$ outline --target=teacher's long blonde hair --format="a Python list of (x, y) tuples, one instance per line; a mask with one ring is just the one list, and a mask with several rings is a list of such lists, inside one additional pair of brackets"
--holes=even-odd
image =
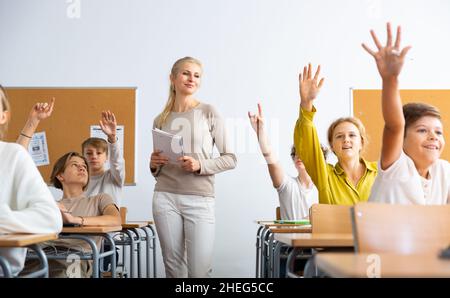
[(6, 90), (0, 85), (0, 99), (1, 107), (3, 114), (4, 112), (3, 117), (6, 117), (6, 121), (4, 124), (0, 124), (0, 140), (3, 140), (3, 138), (6, 132), (8, 124), (10, 109), (10, 107), (8, 99), (6, 94)]

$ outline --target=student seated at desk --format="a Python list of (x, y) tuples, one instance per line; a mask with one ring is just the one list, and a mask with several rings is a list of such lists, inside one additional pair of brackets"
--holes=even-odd
[(313, 104), (323, 85), (324, 78), (319, 80), (320, 66), (318, 66), (314, 77), (312, 73), (312, 67), (310, 63), (299, 76), (300, 106), (299, 116), (294, 131), (294, 143), (297, 155), (301, 158), (307, 171), (319, 191), (319, 204), (351, 205), (368, 200), (371, 188), (377, 173), (376, 162), (370, 162), (365, 160), (362, 155), (367, 144), (367, 138), (364, 125), (356, 117), (346, 117), (337, 119), (329, 126), (327, 135), (331, 151), (336, 155), (338, 162), (334, 165), (328, 164), (322, 154), (317, 131), (313, 121), (316, 113), (316, 109)]
[[(82, 226), (121, 226), (121, 221), (119, 211), (112, 198), (106, 194), (99, 194), (95, 196), (87, 197), (84, 192), (89, 180), (88, 162), (83, 156), (75, 152), (69, 152), (58, 159), (54, 166), (51, 176), (51, 182), (57, 188), (63, 190), (63, 197), (58, 203), (64, 223), (71, 224), (76, 224)], [(56, 247), (58, 251), (72, 249), (80, 251), (90, 251), (90, 247), (83, 241), (71, 239), (63, 239), (44, 243), (46, 247)], [(66, 260), (49, 260), (49, 277), (69, 277), (67, 270), (72, 263), (67, 263)], [(89, 277), (91, 274), (88, 261), (80, 261), (80, 267), (81, 277)], [(100, 237), (95, 237), (97, 247), (100, 248), (101, 242)]]
[(267, 163), (269, 173), (274, 187), (278, 193), (280, 208), (280, 217), (284, 220), (295, 220), (309, 217), (309, 209), (311, 205), (318, 202), (317, 198), (318, 194), (310, 177), (307, 172), (303, 163), (295, 153), (295, 147), (291, 147), (291, 157), (296, 169), (298, 173), (298, 177), (291, 177), (285, 174), (281, 165), (272, 150), (265, 130), (264, 121), (261, 104), (258, 104), (258, 113), (253, 115), (248, 111), (248, 116), (250, 120), (250, 124), (257, 134), (258, 142), (262, 153)]
[[(9, 103), (4, 89), (0, 85), (0, 201), (0, 234), (25, 233), (57, 233), (61, 231), (62, 223), (60, 213), (52, 196), (36, 167), (28, 152), (18, 144), (6, 143), (1, 141), (3, 138), (9, 118)], [(6, 258), (11, 266), (12, 272), (15, 276), (20, 272), (23, 267), (26, 255), (26, 248), (0, 248), (0, 256)], [(0, 276), (3, 275), (1, 267), (0, 269)]]
[[(120, 207), (121, 194), (125, 179), (125, 161), (118, 142), (117, 136), (117, 122), (114, 113), (107, 111), (103, 111), (101, 119), (99, 123), (102, 130), (108, 138), (108, 141), (98, 138), (88, 138), (82, 144), (82, 153), (89, 163), (90, 175), (89, 183), (85, 190), (87, 197), (102, 193), (108, 193), (114, 200), (116, 205)], [(55, 101), (54, 97), (51, 102), (38, 102), (32, 107), (27, 120), (16, 142), (27, 149), (31, 139), (41, 121), (50, 117), (53, 111)], [(105, 170), (105, 163), (109, 157), (110, 168)]]
[(371, 33), (377, 48), (378, 52), (372, 50), (363, 43), (364, 49), (375, 58), (376, 64), (383, 83), (382, 98), (382, 111), (385, 122), (383, 134), (381, 157), (378, 174), (372, 189), (369, 201), (397, 204), (441, 205), (450, 204), (450, 165), (447, 161), (440, 159), (445, 143), (441, 118), (439, 111), (434, 107), (426, 104), (418, 103), (410, 103), (403, 106), (400, 96), (398, 78), (410, 47), (400, 48), (401, 34), (401, 28), (397, 27), (397, 35), (394, 45), (392, 39), (391, 26), (387, 23), (387, 41), (385, 46), (381, 45), (373, 31)]
[[(101, 193), (106, 193), (111, 196), (118, 207), (121, 207), (122, 190), (125, 180), (125, 162), (117, 137), (117, 123), (115, 115), (110, 111), (103, 111), (100, 123), (101, 130), (108, 136), (108, 141), (98, 138), (87, 138), (82, 144), (82, 152), (89, 164), (90, 181), (86, 189), (86, 196), (92, 196)], [(109, 158), (109, 169), (105, 169), (105, 163)]]
[[(101, 193), (105, 193), (111, 196), (118, 207), (121, 208), (122, 190), (125, 180), (125, 161), (123, 157), (123, 153), (120, 148), (117, 136), (117, 122), (114, 113), (107, 111), (103, 111), (99, 123), (104, 134), (107, 135), (108, 141), (100, 138), (88, 138), (82, 144), (82, 153), (88, 162), (89, 168), (90, 179), (85, 192), (87, 197), (96, 195)], [(107, 271), (110, 260), (108, 257), (103, 263), (103, 271)], [(106, 160), (109, 159), (109, 169), (105, 169)], [(110, 249), (109, 244), (105, 244), (105, 250)], [(116, 251), (116, 259), (119, 255)]]

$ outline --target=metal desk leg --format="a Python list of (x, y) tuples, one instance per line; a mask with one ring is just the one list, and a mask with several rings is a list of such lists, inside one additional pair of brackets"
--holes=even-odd
[(0, 256), (0, 267), (2, 268), (3, 272), (3, 277), (6, 278), (11, 278), (13, 277), (10, 265), (6, 258)]
[(267, 252), (267, 248), (266, 243), (267, 245), (268, 238), (270, 235), (270, 229), (265, 227), (262, 233), (262, 238), (261, 257), (261, 275), (259, 275), (263, 278), (266, 278), (267, 276), (266, 268), (267, 266), (268, 257)]
[[(124, 277), (124, 274), (127, 272), (125, 271), (126, 265), (126, 253), (125, 255), (126, 246), (125, 244), (121, 244), (122, 250), (121, 248), (122, 254), (122, 277)], [(125, 237), (122, 231), (120, 235), (122, 243), (126, 242), (125, 241)]]
[(145, 235), (146, 243), (146, 273), (145, 277), (148, 278), (150, 277), (150, 268), (151, 270), (150, 261), (150, 238), (151, 240), (148, 230), (145, 228), (147, 227), (142, 227), (141, 230), (144, 231)]
[(135, 260), (134, 255), (134, 248), (136, 241), (135, 243), (134, 237), (134, 233), (127, 229), (123, 231), (129, 237), (130, 241), (130, 277), (134, 277), (134, 264)]
[[(147, 278), (151, 277), (151, 262), (150, 257), (151, 259), (150, 253), (151, 255), (150, 250), (152, 249), (151, 242), (150, 243), (151, 239), (154, 243), (155, 239), (155, 236), (150, 235), (149, 229), (153, 234), (153, 232), (148, 226), (142, 228), (146, 235), (146, 259), (147, 269), (146, 267), (147, 272), (146, 276)], [(154, 265), (156, 261), (155, 256), (155, 250), (153, 250), (153, 263)], [(155, 266), (153, 273), (153, 277), (157, 278), (156, 277), (156, 273), (155, 272), (156, 268)]]
[(307, 260), (307, 261), (305, 265), (304, 272), (304, 277), (307, 278), (311, 278), (317, 276), (317, 272), (315, 267), (314, 255)]
[(40, 269), (24, 276), (22, 277), (27, 278), (41, 277), (48, 278), (49, 276), (49, 270), (47, 258), (44, 252), (40, 246), (36, 244), (32, 244), (28, 248), (34, 251), (39, 260), (41, 265)]
[(281, 248), (283, 247), (283, 243), (278, 241), (277, 241), (275, 246), (273, 258), (274, 263), (273, 276), (273, 277), (278, 278), (280, 278), (280, 256)]
[(259, 274), (260, 262), (261, 244), (261, 231), (263, 228), (263, 226), (260, 226), (257, 231), (256, 240), (256, 269), (255, 276), (256, 278), (260, 277)]
[(274, 262), (275, 264), (274, 257), (274, 235), (275, 237), (274, 233), (270, 233), (269, 237), (268, 248), (268, 277), (272, 278), (273, 276), (274, 278)]
[(295, 262), (298, 254), (300, 253), (301, 249), (299, 248), (293, 248), (291, 252), (289, 253), (286, 265), (286, 276), (296, 278), (301, 277), (295, 274)]
[(265, 264), (265, 235), (267, 231), (267, 229), (263, 227), (263, 228), (260, 235), (261, 236), (260, 241), (260, 252), (259, 271), (259, 276), (260, 278), (264, 278)]
[(137, 268), (138, 278), (142, 278), (141, 265), (141, 260), (142, 242), (143, 238), (141, 236), (139, 230), (141, 229), (137, 228), (134, 228), (133, 230), (137, 237), (137, 245), (138, 243), (137, 250)]
[[(99, 251), (96, 244), (95, 243), (89, 236), (85, 236), (80, 234), (70, 234), (66, 235), (64, 234), (60, 234), (59, 237), (61, 239), (78, 239), (86, 241), (88, 243), (92, 250), (93, 270), (92, 277), (95, 278), (99, 278)], [(102, 236), (104, 235), (100, 235), (98, 236)], [(93, 236), (94, 234), (90, 235)]]
[(115, 243), (112, 236), (109, 233), (105, 235), (105, 237), (109, 242), (111, 249), (112, 253), (110, 257), (111, 263), (111, 274), (112, 278), (115, 278), (116, 276), (116, 265), (117, 267), (116, 260), (116, 248)]
[(153, 277), (156, 278), (157, 276), (157, 269), (156, 252), (156, 233), (154, 229), (151, 225), (146, 226), (151, 230), (153, 237), (152, 235), (153, 255)]

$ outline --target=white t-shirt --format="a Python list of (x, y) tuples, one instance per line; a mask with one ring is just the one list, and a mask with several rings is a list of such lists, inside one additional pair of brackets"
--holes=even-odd
[(316, 188), (312, 183), (312, 186), (307, 189), (303, 187), (297, 177), (291, 177), (285, 174), (281, 185), (277, 189), (280, 205), (280, 211), (281, 219), (286, 220), (292, 220), (308, 218), (309, 216), (309, 209), (312, 204), (318, 203), (318, 193)]
[[(52, 195), (47, 187), (29, 154), (22, 146), (12, 143), (0, 142), (0, 234), (25, 233), (57, 233), (61, 231), (62, 227), (62, 219), (61, 214)], [(0, 256), (6, 258), (10, 264), (13, 275), (17, 274), (22, 270), (26, 254), (26, 249), (22, 248), (0, 248)], [(2, 275), (2, 271), (0, 267), (0, 276)]]
[(429, 169), (430, 179), (426, 179), (420, 176), (414, 164), (413, 160), (402, 151), (399, 159), (392, 164), (388, 169), (382, 170), (380, 164), (378, 164), (378, 174), (372, 187), (371, 194), (369, 198), (369, 202), (375, 202), (397, 204), (439, 205), (450, 204), (450, 165), (447, 161), (439, 159)]

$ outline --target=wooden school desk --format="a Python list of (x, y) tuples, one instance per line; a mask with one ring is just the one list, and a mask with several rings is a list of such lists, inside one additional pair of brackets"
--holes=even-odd
[(274, 246), (274, 233), (311, 233), (311, 226), (302, 224), (283, 224), (277, 223), (274, 221), (262, 220), (256, 222), (259, 226), (256, 237), (256, 270), (255, 277), (269, 277), (273, 269), (273, 264), (278, 265), (272, 260), (275, 255), (279, 258), (279, 251), (282, 247)]
[[(47, 259), (43, 251), (38, 244), (42, 242), (58, 239), (58, 234), (2, 234), (0, 237), (0, 247), (5, 248), (29, 248), (33, 250), (36, 254), (41, 263), (42, 268), (23, 277), (37, 277), (39, 276), (48, 277), (48, 264)], [(2, 268), (4, 277), (13, 277), (11, 272), (11, 268), (9, 262), (4, 258), (0, 258), (0, 265)]]
[(275, 234), (275, 240), (276, 240), (294, 248), (289, 255), (288, 260), (288, 265), (287, 276), (298, 277), (294, 272), (294, 263), (297, 256), (303, 249), (308, 248), (316, 249), (317, 248), (325, 248), (329, 249), (344, 248), (353, 248), (354, 244), (353, 238), (352, 234), (332, 233), (292, 233), (288, 234)]
[[(335, 253), (327, 253), (325, 252), (316, 254), (316, 263), (319, 269), (323, 271), (327, 276), (334, 277), (356, 277), (360, 278), (375, 277), (384, 277), (388, 278), (407, 277), (411, 278), (422, 277), (443, 277), (450, 278), (450, 259), (440, 259), (437, 254), (417, 255), (385, 254), (375, 254)], [(379, 257), (379, 272), (375, 266), (374, 258)]]

